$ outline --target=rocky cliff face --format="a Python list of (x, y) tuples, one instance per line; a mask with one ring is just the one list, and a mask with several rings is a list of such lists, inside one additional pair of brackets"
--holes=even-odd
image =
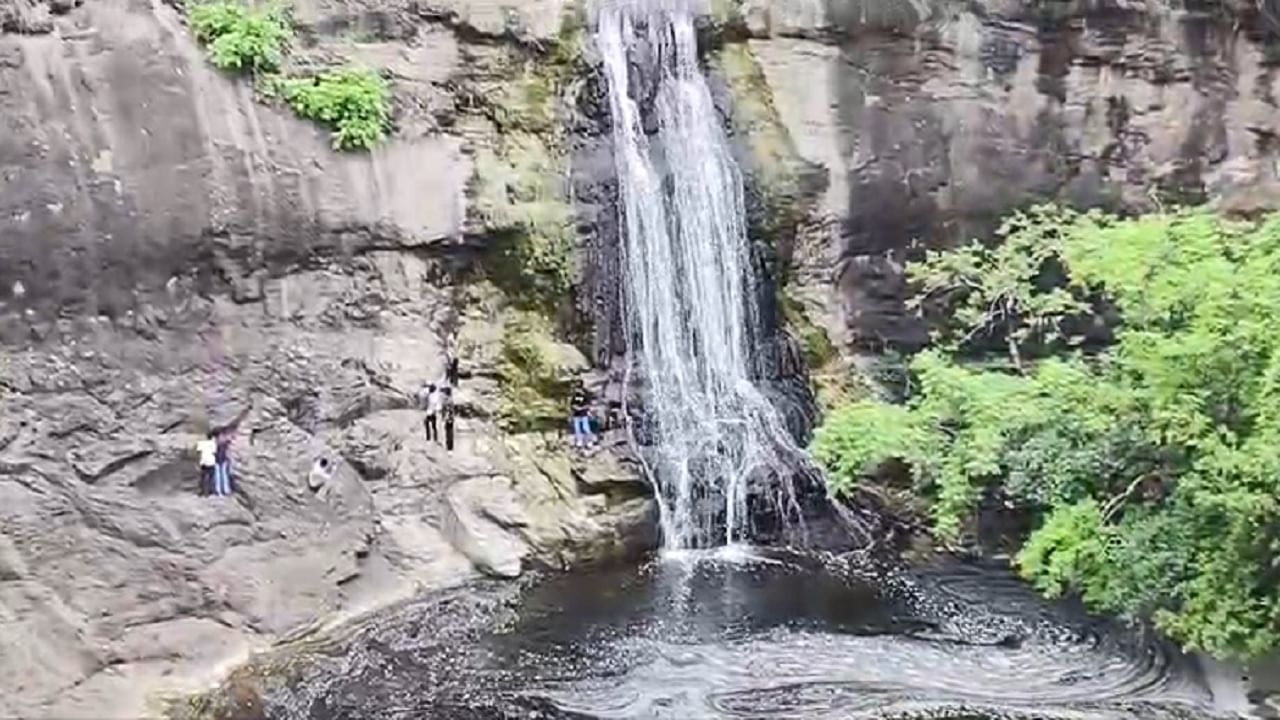
[(1131, 0), (1054, 1), (1007, 0), (882, 2), (878, 0), (747, 0), (725, 18), (763, 75), (789, 146), (791, 165), (816, 164), (827, 171), (794, 253), (799, 293), (842, 348), (914, 347), (925, 339), (921, 327), (901, 311), (903, 260), (924, 249), (987, 235), (1007, 211), (1042, 199), (1128, 211), (1150, 210), (1161, 204), (1214, 202), (1231, 211), (1251, 211), (1277, 205), (1276, 43), (1280, 14), (1271, 2), (1182, 2)]
[[(215, 72), (191, 38), (179, 9), (160, 2), (95, 1), (84, 4), (0, 3), (0, 523), (0, 657), (0, 715), (103, 718), (157, 713), (166, 694), (199, 688), (258, 647), (421, 591), (484, 574), (512, 577), (533, 563), (556, 567), (639, 552), (653, 544), (653, 505), (618, 436), (588, 459), (569, 453), (558, 431), (564, 410), (557, 397), (521, 396), (520, 382), (598, 381), (580, 350), (553, 337), (553, 322), (512, 323), (531, 312), (505, 264), (522, 262), (520, 242), (569, 242), (557, 271), (572, 277), (577, 228), (566, 178), (587, 189), (607, 180), (568, 172), (585, 141), (568, 141), (566, 129), (584, 123), (562, 78), (548, 48), (567, 25), (561, 3), (305, 3), (294, 6), (299, 61), (321, 66), (353, 61), (383, 70), (394, 86), (396, 127), (389, 142), (371, 154), (335, 154), (322, 130), (258, 99), (250, 83)], [(427, 444), (412, 394), (443, 374), (446, 350), (462, 360), (457, 449)], [(240, 492), (231, 499), (198, 497), (194, 444), (205, 430), (241, 418), (232, 458)], [(542, 312), (570, 328), (576, 315), (571, 297)], [(507, 329), (521, 327), (519, 354)]]
[[(393, 81), (396, 129), (372, 155), (333, 153), (323, 131), (256, 97), (252, 86), (208, 67), (175, 6), (154, 0), (0, 0), (0, 645), (0, 714), (97, 717), (154, 712), (163, 693), (195, 688), (261, 645), (478, 572), (509, 577), (531, 563), (557, 565), (629, 553), (651, 541), (653, 507), (620, 445), (585, 460), (567, 453), (557, 433), (560, 388), (576, 377), (616, 395), (608, 368), (619, 350), (611, 148), (582, 8), (554, 0), (304, 0), (294, 5), (299, 62), (320, 66), (355, 61), (380, 69)], [(919, 344), (922, 330), (901, 308), (903, 259), (925, 248), (985, 234), (1005, 211), (1040, 198), (1137, 210), (1170, 201), (1212, 199), (1235, 211), (1269, 206), (1277, 195), (1271, 10), (1265, 5), (1171, 8), (1162, 3), (911, 0), (744, 0), (716, 3), (706, 23), (707, 62), (749, 178), (753, 235), (782, 262), (768, 270), (781, 287), (779, 311), (816, 375), (844, 382), (853, 353)], [(422, 382), (441, 376), (446, 350), (463, 359), (459, 447), (452, 453), (426, 443), (410, 396)], [(193, 445), (203, 430), (243, 416), (233, 455), (241, 492), (232, 500), (197, 497)], [(334, 461), (317, 483), (313, 466), (322, 457)]]

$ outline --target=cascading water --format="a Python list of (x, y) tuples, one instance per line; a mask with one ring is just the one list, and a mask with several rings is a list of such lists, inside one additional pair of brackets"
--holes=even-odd
[[(693, 6), (670, 0), (630, 0), (597, 7), (596, 39), (602, 54), (609, 87), (623, 242), (624, 305), (630, 325), (628, 369), (639, 371), (647, 388), (648, 440), (642, 454), (660, 504), (664, 545), (669, 549), (699, 548), (746, 541), (751, 533), (746, 501), (752, 483), (768, 483), (766, 492), (755, 493), (787, 507), (778, 516), (792, 515), (796, 500), (791, 480), (806, 463), (778, 412), (753, 381), (753, 353), (762, 343), (745, 223), (743, 182), (698, 63)], [(647, 135), (645, 119), (657, 131)]]

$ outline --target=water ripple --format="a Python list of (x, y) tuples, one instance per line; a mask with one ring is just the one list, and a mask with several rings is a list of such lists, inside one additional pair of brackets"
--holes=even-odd
[(522, 587), (491, 584), (409, 604), (328, 640), (295, 647), (288, 681), (269, 699), (276, 716), (320, 720), (373, 717), (488, 718), (781, 718), (970, 719), (1204, 720), (1217, 717), (1195, 671), (1179, 653), (1117, 624), (1092, 618), (1067, 605), (1046, 603), (1004, 571), (958, 565), (914, 573), (826, 555), (743, 551), (729, 557), (687, 556), (642, 566), (551, 577)]

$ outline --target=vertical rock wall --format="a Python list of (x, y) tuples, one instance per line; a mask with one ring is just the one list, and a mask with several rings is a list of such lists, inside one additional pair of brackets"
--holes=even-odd
[[(311, 67), (356, 61), (382, 71), (394, 87), (394, 133), (371, 154), (334, 153), (324, 130), (257, 98), (250, 82), (213, 71), (173, 5), (143, 0), (91, 0), (83, 4), (0, 1), (0, 646), (0, 715), (118, 718), (158, 714), (168, 694), (198, 689), (258, 648), (421, 591), (464, 581), (477, 573), (511, 576), (534, 564), (556, 566), (633, 554), (652, 544), (653, 507), (637, 474), (611, 446), (587, 460), (566, 453), (560, 401), (544, 397), (541, 432), (504, 432), (512, 386), (507, 330), (512, 314), (528, 312), (498, 271), (512, 243), (546, 239), (548, 217), (564, 249), (568, 286), (549, 313), (564, 329), (587, 325), (576, 248), (592, 230), (571, 204), (571, 190), (605, 207), (610, 166), (597, 162), (574, 170), (586, 146), (568, 139), (583, 118), (558, 48), (571, 10), (559, 2), (495, 3), (301, 2), (291, 7), (299, 32), (292, 56)], [(443, 374), (446, 351), (462, 359), (457, 446), (452, 453), (425, 440), (414, 393)], [(207, 429), (240, 421), (231, 456), (239, 491), (232, 499), (199, 498), (194, 444)], [(538, 338), (540, 378), (593, 380), (580, 350), (548, 335)]]
[(1213, 202), (1232, 212), (1275, 207), (1277, 194), (1276, 42), (1280, 19), (1271, 3), (1073, 2), (923, 0), (897, 3), (874, 0), (748, 0), (734, 7), (728, 21), (734, 43), (744, 46), (759, 65), (797, 158), (826, 168), (826, 182), (796, 250), (796, 270), (807, 297), (833, 340), (846, 349), (912, 348), (925, 340), (922, 328), (902, 311), (902, 262), (925, 249), (989, 235), (1002, 214), (1043, 199), (1133, 212), (1175, 203)]

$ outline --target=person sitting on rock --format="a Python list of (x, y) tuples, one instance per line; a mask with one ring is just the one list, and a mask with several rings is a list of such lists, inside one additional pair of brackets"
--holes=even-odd
[(617, 430), (624, 427), (622, 419), (622, 403), (616, 400), (609, 400), (603, 426), (604, 431)]
[(436, 384), (432, 383), (419, 394), (420, 402), (425, 408), (424, 425), (426, 438), (428, 442), (434, 441), (439, 443), (439, 431), (437, 423), (437, 418), (441, 410), (442, 394)]
[(594, 436), (591, 428), (589, 403), (585, 390), (578, 385), (571, 398), (571, 414), (572, 446), (580, 448), (586, 448), (594, 442)]
[(308, 487), (313, 493), (317, 492), (326, 485), (331, 478), (332, 474), (332, 466), (328, 458), (321, 456), (313, 465), (308, 477)]
[(441, 394), (441, 413), (443, 416), (446, 449), (451, 451), (454, 446), (455, 406), (451, 387), (445, 386)]
[(210, 429), (204, 439), (197, 442), (196, 447), (199, 458), (199, 464), (201, 476), (198, 495), (207, 496), (214, 492), (216, 460), (216, 433)]

